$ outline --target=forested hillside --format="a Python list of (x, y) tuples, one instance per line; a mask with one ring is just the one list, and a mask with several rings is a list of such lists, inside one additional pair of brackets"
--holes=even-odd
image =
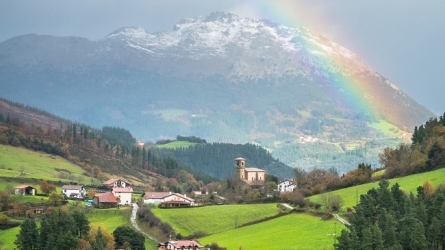
[(105, 127), (101, 129), (96, 129), (84, 124), (75, 123), (52, 115), (40, 110), (4, 100), (0, 100), (0, 144), (25, 147), (36, 151), (41, 151), (63, 157), (80, 166), (84, 169), (84, 175), (88, 176), (92, 175), (101, 180), (107, 179), (107, 175), (116, 176), (125, 176), (134, 178), (134, 182), (148, 185), (157, 186), (159, 190), (164, 186), (167, 178), (173, 178), (180, 179), (187, 183), (187, 189), (200, 189), (199, 181), (206, 183), (216, 179), (177, 162), (171, 158), (162, 158), (143, 147), (136, 146), (135, 139), (127, 129), (113, 127)]
[(220, 179), (231, 179), (234, 175), (235, 168), (234, 161), (235, 158), (240, 157), (245, 158), (247, 167), (255, 167), (266, 170), (268, 175), (269, 174), (276, 176), (283, 179), (289, 178), (293, 178), (294, 174), (292, 168), (282, 163), (278, 159), (274, 159), (268, 151), (258, 145), (248, 144), (211, 143), (205, 144), (196, 144), (192, 146), (184, 148), (166, 149), (167, 148), (157, 149), (152, 149), (154, 153), (164, 157), (171, 157), (177, 160), (179, 163), (190, 166), (195, 170), (205, 173)]
[(389, 178), (427, 171), (443, 167), (445, 164), (445, 114), (437, 118), (431, 118), (426, 123), (414, 128), (414, 132), (412, 136), (412, 144), (401, 144), (395, 148), (385, 148), (383, 152), (379, 154), (379, 162), (386, 168), (385, 177)]
[(442, 184), (436, 191), (428, 181), (417, 189), (417, 194), (413, 194), (407, 195), (402, 191), (397, 183), (389, 188), (389, 181), (380, 181), (379, 188), (369, 190), (366, 195), (361, 195), (360, 202), (355, 208), (355, 213), (348, 219), (351, 223), (347, 230), (343, 230), (336, 245), (336, 249), (344, 250), (349, 249), (445, 249), (445, 188)]

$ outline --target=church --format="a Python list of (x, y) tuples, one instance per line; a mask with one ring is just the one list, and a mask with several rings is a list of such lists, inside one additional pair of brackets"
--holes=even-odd
[(252, 187), (258, 187), (263, 186), (265, 181), (266, 171), (258, 168), (254, 168), (252, 167), (246, 168), (246, 160), (240, 157), (235, 159), (235, 180), (240, 180)]

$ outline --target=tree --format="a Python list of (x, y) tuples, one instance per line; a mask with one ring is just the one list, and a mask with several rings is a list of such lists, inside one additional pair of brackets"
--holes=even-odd
[(40, 184), (40, 188), (42, 192), (46, 195), (47, 195), (52, 192), (57, 190), (56, 189), (56, 188), (54, 184), (48, 183), (46, 180), (42, 180)]
[(31, 250), (38, 249), (38, 239), (39, 235), (35, 221), (30, 219), (28, 219), (24, 221), (20, 227), (20, 231), (14, 243), (15, 243), (19, 250)]
[(306, 182), (306, 178), (307, 172), (303, 169), (299, 168), (295, 168), (294, 170), (295, 176), (297, 183), (297, 187), (300, 188), (304, 186)]
[(92, 228), (90, 231), (89, 235), (90, 243), (94, 244), (93, 243), (96, 239), (97, 233), (98, 235), (99, 230), (101, 231), (101, 235), (103, 235), (99, 237), (104, 239), (106, 243), (106, 247), (101, 249), (113, 250), (115, 249), (114, 244), (115, 244), (113, 235), (106, 230), (107, 229), (97, 228)]
[(11, 202), (11, 197), (9, 193), (5, 191), (1, 190), (0, 191), (0, 211), (4, 211), (7, 210)]
[(42, 219), (40, 228), (39, 247), (41, 249), (67, 249), (65, 250), (77, 248), (79, 242), (76, 236), (76, 229), (75, 222), (72, 216), (66, 212), (62, 211), (61, 208), (53, 211), (50, 215)]
[(144, 241), (145, 243), (145, 238), (142, 234), (131, 227), (129, 226), (120, 226), (113, 231), (113, 235), (115, 240), (115, 244), (116, 248), (120, 248), (124, 247), (126, 241), (129, 244), (132, 250), (145, 250)]
[(74, 214), (73, 212), (72, 216), (75, 222), (76, 234), (79, 238), (85, 238), (87, 237), (90, 230), (90, 227), (89, 222), (85, 214), (79, 211), (74, 211)]
[(58, 205), (56, 204), (64, 200), (64, 198), (63, 194), (59, 194), (55, 191), (52, 191), (49, 196), (49, 198), (48, 198), (50, 202), (54, 202), (54, 205)]
[(90, 250), (101, 250), (106, 249), (107, 245), (107, 243), (102, 233), (100, 228), (99, 228), (95, 237), (95, 240), (91, 243), (91, 247)]
[(87, 191), (87, 196), (89, 199), (93, 199), (96, 194), (96, 190), (91, 188)]

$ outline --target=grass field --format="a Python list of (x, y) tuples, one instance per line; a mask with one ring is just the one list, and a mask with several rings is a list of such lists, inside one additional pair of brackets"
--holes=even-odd
[(0, 249), (3, 250), (11, 250), (15, 249), (16, 245), (15, 247), (14, 241), (16, 240), (16, 235), (19, 234), (20, 230), (20, 227), (17, 227), (9, 229), (0, 231)]
[[(73, 181), (82, 183), (83, 182), (90, 182), (89, 178), (83, 175), (84, 170), (80, 167), (61, 157), (48, 154), (41, 152), (34, 151), (23, 148), (4, 145), (0, 145), (0, 177), (25, 179), (30, 178), (37, 180), (43, 179), (53, 181), (59, 181), (68, 182)], [(69, 174), (71, 178), (64, 178), (64, 174)], [(21, 170), (25, 174), (21, 176)]]
[(276, 204), (255, 204), (253, 205), (232, 205), (210, 206), (194, 208), (164, 209), (152, 209), (153, 213), (163, 221), (167, 222), (172, 226), (176, 233), (180, 233), (185, 236), (193, 233), (199, 230), (211, 234), (222, 232), (234, 229), (236, 225), (240, 225), (252, 221), (258, 220), (262, 218), (272, 216), (278, 213), (278, 209)]
[[(407, 193), (413, 192), (415, 195), (418, 186), (421, 186), (427, 179), (435, 188), (438, 184), (445, 183), (445, 168), (432, 171), (393, 179), (389, 180), (390, 184), (390, 187), (396, 183), (400, 185), (402, 190)], [(351, 187), (339, 190), (333, 191), (333, 194), (339, 195), (343, 198), (344, 202), (344, 208), (348, 207), (352, 207), (356, 205), (359, 200), (361, 194), (365, 194), (369, 189), (378, 187), (378, 181), (375, 182), (361, 185), (355, 187)], [(311, 201), (318, 202), (320, 201), (320, 195), (316, 195), (309, 198)]]
[(164, 148), (171, 149), (180, 148), (184, 148), (195, 145), (196, 143), (189, 142), (185, 141), (175, 141), (173, 142), (161, 145), (158, 145), (157, 148)]
[(405, 132), (399, 130), (399, 128), (392, 124), (384, 120), (380, 120), (379, 122), (370, 123), (369, 126), (370, 127), (375, 129), (383, 133), (387, 136), (392, 137), (399, 136)]
[(271, 250), (294, 249), (331, 249), (334, 242), (333, 233), (340, 234), (341, 230), (345, 227), (341, 224), (333, 220), (324, 221), (319, 218), (305, 214), (296, 214), (294, 213), (261, 223), (224, 232), (205, 237), (199, 240), (203, 245), (215, 242), (220, 246), (227, 247), (228, 250), (247, 249), (266, 249)]
[[(132, 227), (130, 221), (131, 211), (131, 207), (122, 207), (119, 209), (115, 208), (105, 209), (94, 209), (86, 214), (90, 222), (90, 227), (99, 227), (106, 230), (111, 234), (117, 227), (126, 225)], [(146, 250), (153, 250), (157, 249), (157, 242), (154, 242), (147, 238), (145, 241)]]

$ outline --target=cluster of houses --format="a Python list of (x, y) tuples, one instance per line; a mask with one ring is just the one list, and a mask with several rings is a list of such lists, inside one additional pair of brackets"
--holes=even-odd
[[(133, 195), (133, 189), (129, 183), (121, 179), (110, 179), (102, 184), (110, 191), (96, 194), (92, 200), (93, 205), (97, 207), (114, 207), (124, 205), (132, 205)], [(142, 194), (142, 202), (145, 204), (156, 204), (169, 207), (178, 206), (192, 206), (196, 205), (195, 200), (185, 194), (181, 194), (169, 192), (146, 192)], [(240, 157), (235, 159), (235, 179), (240, 181), (252, 187), (260, 187), (264, 185), (266, 178), (266, 171), (258, 168), (250, 167), (246, 167), (246, 160)], [(67, 198), (82, 199), (86, 198), (86, 188), (82, 185), (63, 185), (62, 192)], [(295, 179), (288, 179), (281, 182), (276, 186), (279, 193), (292, 192), (297, 186)], [(15, 186), (15, 194), (26, 195), (36, 195), (36, 189), (28, 185)], [(218, 199), (218, 203), (224, 203), (224, 198), (215, 194), (214, 198)], [(201, 195), (199, 191), (195, 196), (198, 197)]]

